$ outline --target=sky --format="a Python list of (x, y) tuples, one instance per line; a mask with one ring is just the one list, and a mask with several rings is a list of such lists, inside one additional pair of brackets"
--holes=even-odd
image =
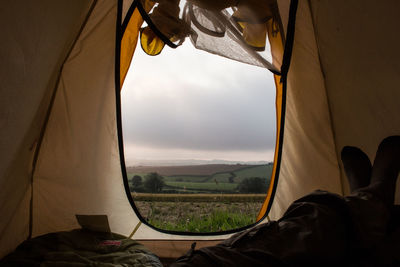
[(275, 98), (275, 88), (272, 74), (266, 69), (241, 63), (195, 49), (190, 42), (186, 42), (175, 50), (167, 47), (157, 56), (147, 56), (138, 45), (121, 93), (122, 109), (122, 125), (126, 163), (129, 167), (141, 160), (207, 160), (220, 159), (232, 161), (273, 161), (276, 127)]

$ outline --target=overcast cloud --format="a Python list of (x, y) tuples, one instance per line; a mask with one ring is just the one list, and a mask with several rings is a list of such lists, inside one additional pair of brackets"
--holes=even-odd
[(174, 50), (166, 47), (159, 56), (151, 57), (144, 54), (139, 46), (133, 59), (134, 63), (129, 72), (122, 91), (122, 112), (125, 153), (128, 161), (135, 159), (211, 159), (215, 158), (233, 160), (272, 160), (275, 143), (275, 89), (272, 75), (268, 70), (239, 63), (217, 56), (195, 50), (189, 42)]

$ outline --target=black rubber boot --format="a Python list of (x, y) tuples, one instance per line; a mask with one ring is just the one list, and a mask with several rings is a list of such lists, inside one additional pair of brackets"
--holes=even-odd
[(341, 159), (343, 163), (344, 169), (350, 185), (350, 190), (352, 193), (356, 190), (367, 186), (370, 184), (371, 176), (371, 172), (372, 168), (371, 163), (367, 155), (363, 151), (358, 148), (349, 146), (345, 146), (342, 150), (341, 155)]
[(380, 144), (378, 148), (372, 170), (370, 187), (374, 188), (376, 195), (382, 199), (388, 206), (392, 206), (394, 202), (397, 178), (400, 170), (400, 136), (391, 136), (384, 139)]

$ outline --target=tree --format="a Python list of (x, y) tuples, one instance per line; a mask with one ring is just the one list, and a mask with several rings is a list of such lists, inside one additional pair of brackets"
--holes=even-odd
[(162, 176), (155, 172), (154, 172), (146, 175), (145, 178), (144, 187), (147, 192), (156, 193), (162, 192), (161, 191), (162, 189), (165, 184), (164, 182), (164, 178)]
[(142, 177), (138, 175), (134, 175), (132, 179), (129, 180), (129, 188), (131, 192), (143, 192), (143, 186)]
[(229, 183), (234, 183), (234, 178), (237, 176), (232, 172), (230, 172), (230, 176), (231, 175), (228, 179)]
[(266, 193), (268, 188), (267, 178), (254, 177), (250, 177), (252, 178), (247, 178), (243, 179), (237, 187), (237, 190), (241, 193)]
[(142, 177), (138, 175), (134, 175), (132, 179), (132, 186), (136, 188), (136, 187), (140, 187), (142, 184)]

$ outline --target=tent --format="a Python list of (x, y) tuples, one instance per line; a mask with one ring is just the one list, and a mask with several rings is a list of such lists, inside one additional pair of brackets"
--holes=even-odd
[[(140, 221), (126, 196), (123, 175), (123, 155), (120, 151), (119, 87), (125, 70), (131, 65), (130, 60), (135, 49), (142, 20), (137, 10), (131, 8), (132, 0), (57, 0), (23, 1), (19, 0), (2, 3), (0, 18), (2, 26), (1, 49), (0, 130), (0, 257), (10, 252), (20, 243), (28, 238), (51, 232), (77, 228), (76, 214), (106, 214), (113, 232), (128, 236)], [(400, 134), (400, 92), (397, 88), (400, 80), (400, 40), (397, 34), (399, 2), (394, 0), (376, 1), (335, 1), (319, 0), (299, 1), (296, 9), (297, 1), (278, 0), (279, 12), (286, 38), (282, 84), (277, 77), (277, 108), (279, 131), (276, 153), (274, 182), (263, 208), (271, 219), (279, 218), (293, 200), (318, 188), (341, 194), (349, 192), (340, 160), (340, 151), (344, 145), (359, 146), (372, 158), (378, 144), (386, 136)], [(188, 247), (179, 250), (179, 244), (185, 240), (218, 240), (230, 235), (207, 235), (195, 236), (164, 233), (142, 224), (134, 235), (135, 239), (144, 240), (161, 255), (177, 256)], [(127, 14), (132, 17), (126, 24), (125, 39), (121, 39), (122, 25)], [(279, 48), (272, 53), (279, 58)], [(264, 215), (260, 223), (268, 219)]]

